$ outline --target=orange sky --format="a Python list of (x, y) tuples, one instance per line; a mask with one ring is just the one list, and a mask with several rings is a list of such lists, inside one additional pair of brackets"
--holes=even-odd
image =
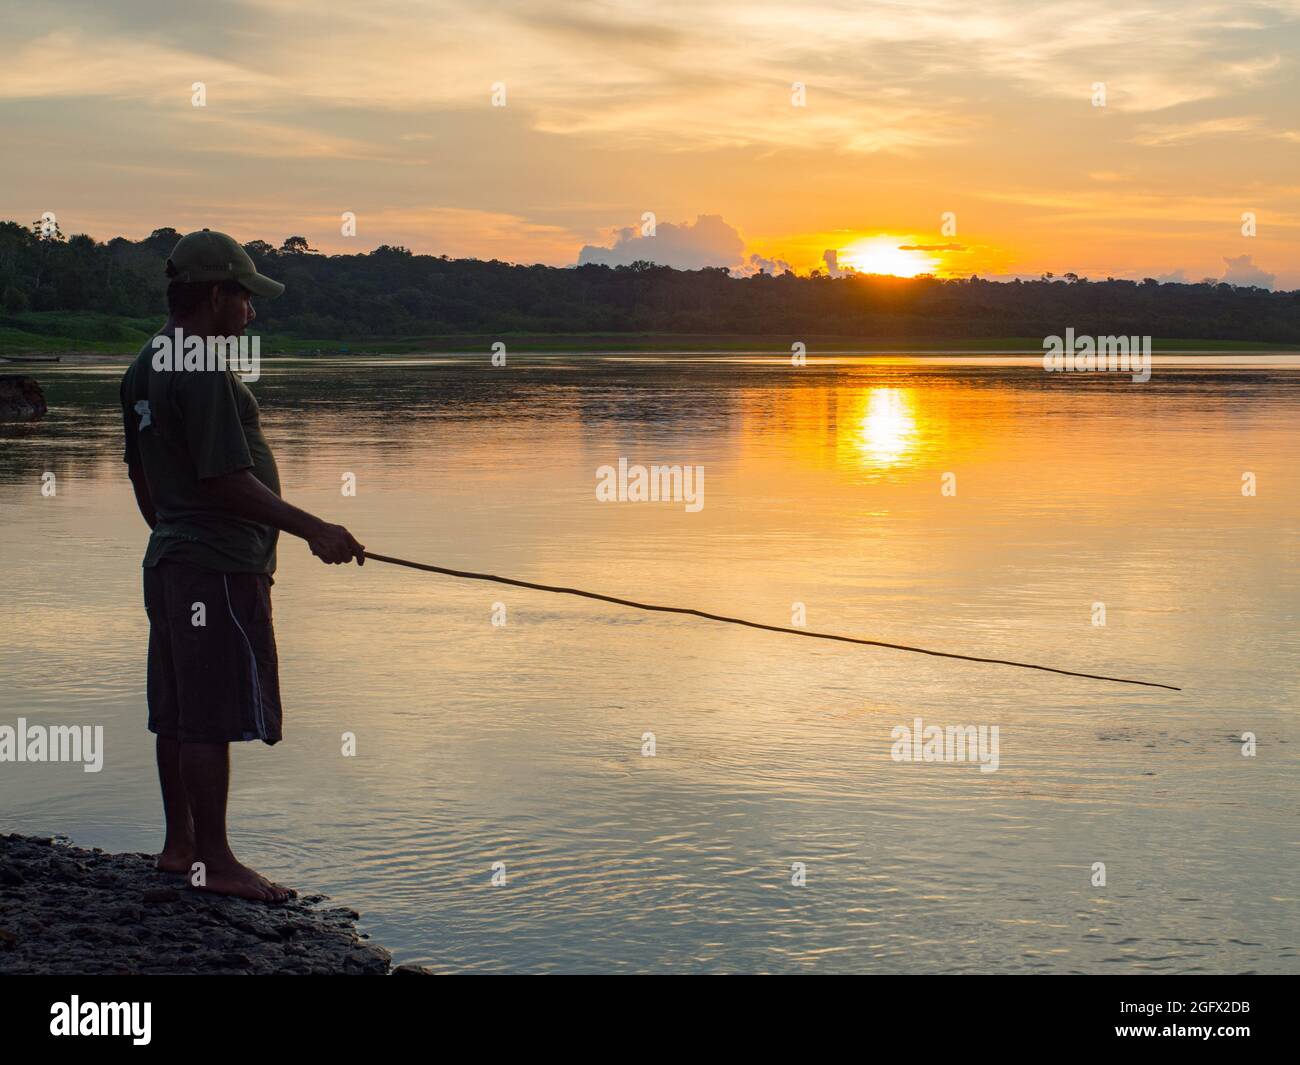
[[(1131, 4), (1131, 0), (862, 3), (717, 2), (483, 3), (395, 0), (301, 4), (278, 0), (200, 6), (51, 0), (37, 8), (4, 2), (0, 124), (7, 148), (0, 217), (27, 221), (53, 210), (65, 233), (141, 236), (158, 226), (222, 228), (245, 240), (301, 234), (323, 251), (357, 251), (392, 242), (430, 253), (558, 264), (651, 258), (677, 265), (825, 269), (825, 252), (864, 269), (982, 276), (1055, 274), (1228, 280), (1300, 288), (1299, 0)], [(357, 214), (356, 237), (341, 233), (343, 211)], [(1255, 236), (1243, 235), (1243, 212), (1254, 212)], [(193, 107), (194, 83), (203, 82), (206, 106)], [(640, 235), (648, 212), (657, 224), (654, 238)]]

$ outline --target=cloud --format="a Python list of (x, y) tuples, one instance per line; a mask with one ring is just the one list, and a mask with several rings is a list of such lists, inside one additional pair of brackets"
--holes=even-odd
[(1167, 124), (1145, 124), (1130, 138), (1133, 143), (1147, 147), (1166, 147), (1196, 140), (1221, 138), (1227, 136), (1249, 136), (1263, 140), (1300, 141), (1300, 132), (1257, 115), (1241, 115)]
[(1224, 257), (1226, 269), (1221, 281), (1236, 286), (1272, 289), (1276, 275), (1265, 271), (1253, 263), (1251, 254), (1245, 254), (1235, 257)]
[[(9, 16), (16, 47), (0, 77), (0, 98), (88, 94), (165, 101), (193, 80), (209, 80), (223, 97), (270, 106), (293, 99), (332, 107), (408, 110), (486, 106), (491, 82), (506, 82), (511, 106), (526, 109), (538, 131), (594, 135), (630, 144), (667, 137), (680, 144), (826, 147), (837, 152), (907, 151), (970, 136), (988, 117), (968, 103), (986, 88), (1087, 103), (1094, 79), (1107, 83), (1108, 109), (1148, 112), (1275, 85), (1290, 72), (1284, 58), (1297, 10), (1292, 0), (1259, 0), (1245, 17), (1231, 0), (1188, 0), (1176, 12), (1122, 0), (1095, 0), (1082, 11), (1075, 0), (1047, 0), (1027, 8), (1021, 0), (992, 0), (973, 8), (947, 0), (916, 0), (874, 12), (832, 0), (792, 7), (787, 1), (610, 3), (557, 13), (553, 0), (522, 0), (510, 5), (482, 5), (463, 0), (316, 1), (311, 19), (302, 18), (299, 0), (257, 0), (178, 13), (151, 0), (104, 5), (80, 0), (50, 0)], [(806, 84), (806, 106), (792, 106), (793, 83)], [(1142, 64), (1130, 61), (1134, 40), (1142, 41)], [(85, 27), (51, 33), (49, 26)]]
[(200, 52), (170, 48), (151, 39), (113, 35), (113, 48), (105, 48), (102, 38), (78, 29), (59, 29), (11, 46), (7, 51), (4, 73), (0, 77), (0, 99), (43, 99), (65, 97), (81, 98), (101, 96), (119, 99), (136, 98), (189, 106), (193, 83), (200, 80), (210, 87), (214, 99), (242, 102), (267, 98), (278, 90), (276, 79)]
[(838, 252), (833, 249), (828, 249), (823, 252), (822, 258), (826, 273), (831, 277), (843, 277), (852, 271), (840, 268), (838, 261)]
[[(391, 239), (417, 248), (566, 263), (633, 204), (710, 205), (744, 221), (751, 246), (713, 248), (732, 270), (766, 269), (750, 255), (791, 257), (801, 271), (817, 264), (837, 231), (891, 232), (908, 241), (947, 239), (916, 221), (977, 198), (984, 200), (962, 271), (1059, 269), (1059, 247), (1071, 247), (1071, 265), (1094, 275), (1173, 267), (1218, 274), (1220, 250), (1204, 225), (1238, 218), (1244, 198), (1267, 207), (1279, 286), (1299, 285), (1300, 192), (1287, 151), (1300, 142), (1293, 103), (1300, 83), (1300, 0), (1172, 0), (1136, 5), (1130, 0), (992, 0), (973, 6), (950, 0), (864, 5), (847, 0), (716, 0), (603, 0), (579, 6), (532, 0), (490, 5), (463, 0), (317, 0), (306, 17), (300, 0), (240, 0), (228, 5), (176, 5), (154, 0), (0, 0), (11, 46), (0, 69), (0, 119), (7, 147), (2, 197), (15, 218), (49, 208), (94, 221), (101, 237), (228, 209), (238, 221), (278, 203), (270, 234), (301, 233), (322, 247), (342, 209), (390, 213)], [(508, 107), (492, 107), (490, 86), (499, 80), (508, 88)], [(207, 108), (189, 106), (193, 81), (207, 84)], [(1095, 81), (1106, 83), (1107, 107), (1089, 104)], [(863, 153), (873, 153), (869, 184), (863, 181)]]
[(1149, 147), (1165, 147), (1197, 139), (1246, 134), (1252, 133), (1260, 129), (1261, 121), (1258, 116), (1230, 116), (1196, 121), (1144, 126), (1131, 138), (1134, 143)]
[(780, 258), (767, 258), (755, 253), (750, 255), (746, 264), (736, 272), (744, 276), (748, 276), (763, 272), (774, 275), (780, 274), (793, 269), (790, 263)]
[(899, 250), (910, 251), (935, 252), (963, 251), (967, 250), (966, 246), (955, 243), (948, 243), (944, 244), (929, 244), (899, 245)]
[(638, 228), (628, 227), (619, 230), (612, 247), (586, 245), (580, 251), (577, 265), (600, 264), (611, 266), (628, 265), (640, 259), (683, 270), (695, 270), (707, 267), (740, 267), (744, 260), (745, 244), (738, 231), (719, 215), (699, 215), (694, 224), (658, 223), (653, 236), (643, 236)]

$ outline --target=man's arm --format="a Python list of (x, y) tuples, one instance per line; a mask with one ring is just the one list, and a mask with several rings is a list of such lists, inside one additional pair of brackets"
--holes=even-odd
[(359, 565), (364, 563), (364, 547), (342, 526), (329, 523), (284, 501), (255, 477), (249, 469), (242, 470), (203, 480), (202, 485), (222, 509), (238, 517), (274, 527), (306, 540), (313, 554), (330, 564), (346, 563), (355, 558)]
[(128, 474), (133, 487), (136, 501), (141, 514), (151, 529), (156, 526), (157, 518), (155, 509), (142, 465), (138, 461), (129, 463)]

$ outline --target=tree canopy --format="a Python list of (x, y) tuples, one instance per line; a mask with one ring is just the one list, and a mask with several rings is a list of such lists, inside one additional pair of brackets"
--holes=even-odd
[[(666, 333), (915, 338), (1047, 336), (1071, 327), (1079, 334), (1300, 343), (1300, 292), (1276, 292), (1212, 282), (1185, 284), (1122, 280), (1091, 281), (1071, 274), (1024, 282), (855, 275), (842, 277), (759, 274), (735, 278), (724, 268), (683, 271), (642, 261), (626, 266), (587, 265), (565, 268), (416, 254), (403, 247), (382, 245), (367, 253), (328, 256), (312, 250), (304, 237), (290, 236), (278, 246), (260, 239), (244, 245), (260, 271), (287, 285), (283, 297), (258, 302), (259, 325), (266, 330), (308, 338), (332, 339), (459, 334), (662, 332)], [(161, 227), (139, 242), (117, 237), (106, 242), (0, 221), (0, 314), (27, 311), (95, 312), (137, 318), (165, 314), (164, 260), (182, 234)]]

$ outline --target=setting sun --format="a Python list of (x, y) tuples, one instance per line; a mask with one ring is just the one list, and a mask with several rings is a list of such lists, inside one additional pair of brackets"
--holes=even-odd
[(839, 253), (839, 266), (867, 274), (885, 274), (903, 277), (913, 277), (923, 273), (933, 273), (937, 265), (936, 261), (924, 253), (914, 250), (906, 250), (899, 245), (906, 243), (906, 238), (883, 236), (855, 241)]

